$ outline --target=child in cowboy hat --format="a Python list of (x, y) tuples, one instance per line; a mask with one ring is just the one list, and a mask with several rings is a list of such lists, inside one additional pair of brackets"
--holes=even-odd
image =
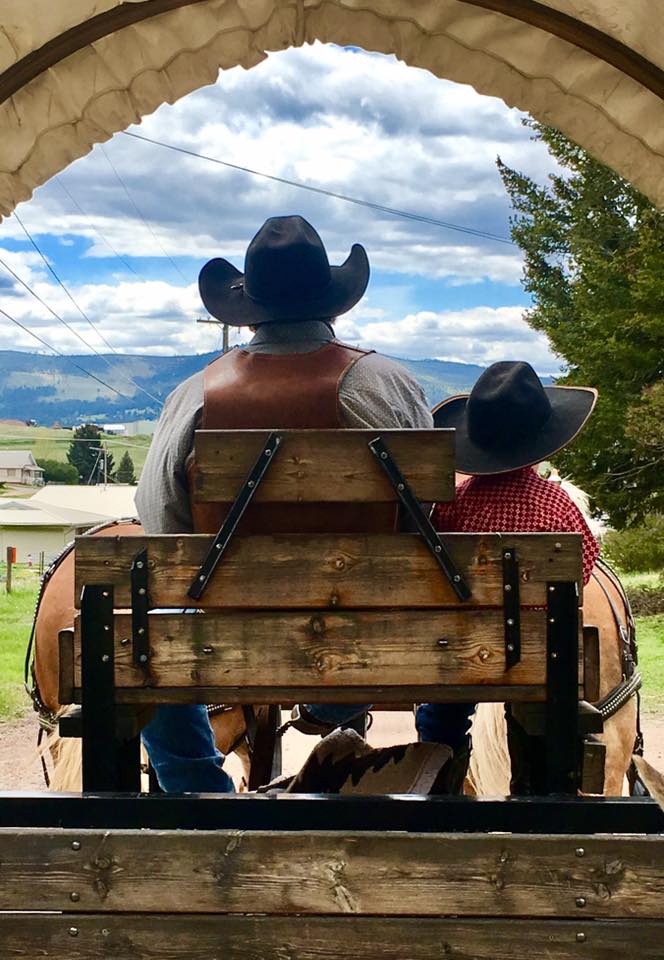
[[(434, 411), (435, 426), (456, 429), (456, 464), (460, 472), (470, 475), (457, 489), (454, 502), (435, 505), (431, 520), (440, 532), (576, 532), (583, 534), (583, 580), (587, 584), (599, 553), (599, 546), (580, 511), (561, 487), (540, 477), (535, 468), (538, 463), (551, 457), (570, 443), (583, 427), (591, 414), (598, 396), (594, 388), (543, 386), (533, 368), (526, 362), (495, 362), (480, 377), (469, 395), (454, 396), (442, 402)], [(422, 741), (443, 740), (458, 753), (470, 748), (468, 733), (475, 704), (422, 704), (417, 711), (416, 724)]]

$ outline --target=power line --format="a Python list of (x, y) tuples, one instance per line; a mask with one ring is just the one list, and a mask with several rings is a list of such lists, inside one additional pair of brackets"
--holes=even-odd
[[(49, 262), (15, 210), (13, 214), (28, 239), (41, 258), (47, 268), (80, 314), (84, 318), (106, 346), (117, 356), (116, 352), (112, 346), (101, 333), (96, 326), (79, 305)], [(112, 363), (63, 319), (48, 307), (41, 298), (37, 297), (44, 306), (58, 319), (86, 346), (112, 369)], [(138, 390), (142, 392), (152, 400), (162, 406), (163, 402), (137, 383), (125, 371), (119, 370), (120, 375), (130, 383)], [(38, 296), (26, 283), (17, 277), (34, 296)]]
[(498, 235), (411, 212), (338, 193), (298, 181), (273, 175), (214, 157), (204, 155), (188, 149), (127, 131), (122, 131), (123, 135), (193, 157), (211, 162), (225, 167), (321, 195), (340, 200), (394, 216), (428, 224), (468, 235), (501, 243), (511, 246), (516, 246), (512, 240)]
[[(14, 435), (0, 435), (0, 442), (4, 443), (11, 442), (17, 444), (35, 445), (41, 442), (56, 443), (89, 443), (94, 441), (89, 439), (70, 437), (45, 437), (25, 438)], [(127, 443), (122, 438), (112, 439), (105, 436), (102, 441), (110, 446), (115, 445), (132, 449), (149, 450), (150, 443), (146, 444)], [(102, 429), (104, 424), (96, 424)]]
[(100, 149), (107, 161), (130, 202), (138, 215), (162, 251), (178, 274), (186, 283), (190, 282), (184, 275), (177, 264), (167, 252), (151, 226), (136, 203), (115, 166), (109, 156), (103, 145), (100, 145)]
[(60, 176), (56, 176), (54, 179), (58, 184), (84, 218), (90, 227), (109, 248), (115, 256), (121, 262), (139, 279), (143, 282), (147, 282), (145, 278), (139, 273), (134, 268), (113, 246), (94, 224), (89, 216), (74, 197)]
[[(91, 378), (124, 399), (131, 400), (119, 391), (74, 361), (72, 357), (62, 353), (25, 325), (7, 313), (4, 309), (0, 308), (0, 313), (35, 339), (59, 356), (69, 362), (87, 376)], [(0, 259), (0, 263), (4, 262)]]

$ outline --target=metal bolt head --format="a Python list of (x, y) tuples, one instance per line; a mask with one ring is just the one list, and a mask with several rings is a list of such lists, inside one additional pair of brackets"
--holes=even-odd
[(142, 596), (146, 595), (146, 590), (144, 587), (140, 587), (138, 591), (138, 593), (141, 597)]
[(74, 937), (78, 936), (79, 931), (77, 927), (73, 926), (69, 928), (68, 932), (70, 936)]
[(265, 449), (265, 455), (269, 457), (272, 453), (272, 451), (270, 448), (266, 448), (268, 449)]
[(556, 542), (554, 546), (556, 551), (560, 551), (562, 549), (562, 545), (560, 542)]
[(551, 624), (554, 624), (556, 622), (555, 619), (556, 618), (550, 617), (548, 622)]
[(459, 583), (461, 580), (461, 576), (458, 574), (457, 574), (453, 576), (453, 580), (454, 582)]
[(511, 592), (512, 588), (510, 584), (505, 584), (504, 587), (504, 591), (507, 592)]
[(576, 848), (575, 853), (576, 857), (580, 858), (584, 857), (585, 853), (585, 849), (583, 847), (580, 847)]
[(205, 575), (201, 574), (198, 579), (199, 579), (200, 582), (203, 582), (205, 579)]
[(108, 663), (110, 660), (110, 656), (107, 654), (103, 654), (101, 658), (102, 662), (104, 663)]
[(137, 633), (139, 636), (143, 636), (145, 633), (145, 628), (141, 627), (139, 627), (137, 631)]
[(555, 592), (555, 588), (552, 584), (548, 587), (548, 591), (551, 593)]
[(557, 660), (558, 656), (557, 652), (555, 651), (554, 650), (551, 654), (551, 659), (553, 660)]
[(70, 896), (70, 900), (73, 902), (77, 902), (81, 899), (79, 893), (74, 891), (75, 892), (71, 892)]
[(506, 648), (508, 652), (513, 652), (514, 650), (514, 644), (510, 643), (508, 643)]
[(576, 941), (577, 942), (582, 943), (586, 941), (586, 934), (582, 932), (577, 932), (575, 937)]
[(143, 663), (147, 663), (148, 658), (147, 654), (144, 653), (139, 656), (139, 662)]
[(107, 937), (110, 936), (111, 932), (108, 928), (102, 928), (101, 933), (103, 937)]
[(446, 639), (442, 639), (442, 638), (437, 640), (437, 645), (442, 648), (447, 647), (449, 643), (450, 642)]
[(404, 489), (404, 485), (403, 483), (399, 483), (398, 485), (397, 483), (397, 490), (399, 491), (403, 491)]
[(215, 548), (217, 551), (221, 551), (222, 547), (222, 545), (221, 543), (217, 543), (215, 546)]
[(108, 598), (109, 596), (109, 591), (102, 591), (102, 595), (104, 598)]
[(440, 553), (442, 552), (442, 548), (440, 544), (436, 545), (435, 545), (434, 549), (436, 553)]
[(249, 480), (247, 485), (248, 485), (249, 488), (254, 488), (255, 486), (255, 481), (251, 480)]
[(75, 840), (71, 842), (71, 849), (75, 851), (79, 851), (81, 848), (81, 844), (79, 841)]
[(127, 645), (130, 643), (130, 639), (131, 638), (125, 637), (120, 640), (121, 645)]
[(576, 905), (578, 908), (582, 908), (586, 906), (586, 899), (583, 897), (577, 897), (575, 901)]
[(383, 451), (380, 455), (381, 459), (387, 459), (387, 452)]
[(144, 565), (145, 564), (141, 561), (137, 561), (136, 566), (137, 569), (142, 569)]
[(513, 627), (515, 622), (513, 618), (508, 618), (506, 622), (508, 626)]
[(213, 653), (213, 648), (209, 646), (205, 646), (207, 647), (203, 647), (203, 652), (204, 654), (209, 655)]
[(504, 555), (504, 559), (509, 560), (513, 557), (512, 556), (511, 552), (506, 552)]

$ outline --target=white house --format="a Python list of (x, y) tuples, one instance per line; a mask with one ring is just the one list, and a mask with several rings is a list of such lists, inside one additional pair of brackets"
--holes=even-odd
[(137, 516), (134, 501), (136, 486), (112, 485), (104, 490), (103, 486), (67, 486), (54, 484), (43, 487), (33, 496), (25, 499), (0, 499), (0, 559), (4, 558), (7, 545), (17, 549), (17, 562), (24, 563), (30, 554), (36, 564), (42, 550), (47, 562), (59, 554), (65, 545), (77, 535), (106, 521)]
[(43, 469), (38, 466), (30, 450), (0, 450), (0, 482), (7, 482), (17, 484), (37, 485), (43, 483)]

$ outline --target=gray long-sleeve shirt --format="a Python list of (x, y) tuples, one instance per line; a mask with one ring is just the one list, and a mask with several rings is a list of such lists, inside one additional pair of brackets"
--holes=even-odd
[[(200, 423), (203, 404), (203, 372), (199, 371), (180, 385), (167, 398), (143, 469), (135, 500), (141, 522), (147, 534), (191, 532), (193, 528), (186, 476), (186, 462), (193, 448), (194, 432)], [(421, 387), (408, 371), (399, 364), (376, 353), (365, 355), (352, 366), (339, 385), (339, 400), (346, 426), (353, 428), (432, 428), (433, 420)], [(252, 352), (283, 354), (312, 352), (335, 337), (331, 326), (322, 320), (285, 324), (267, 324), (260, 326), (246, 349)]]

